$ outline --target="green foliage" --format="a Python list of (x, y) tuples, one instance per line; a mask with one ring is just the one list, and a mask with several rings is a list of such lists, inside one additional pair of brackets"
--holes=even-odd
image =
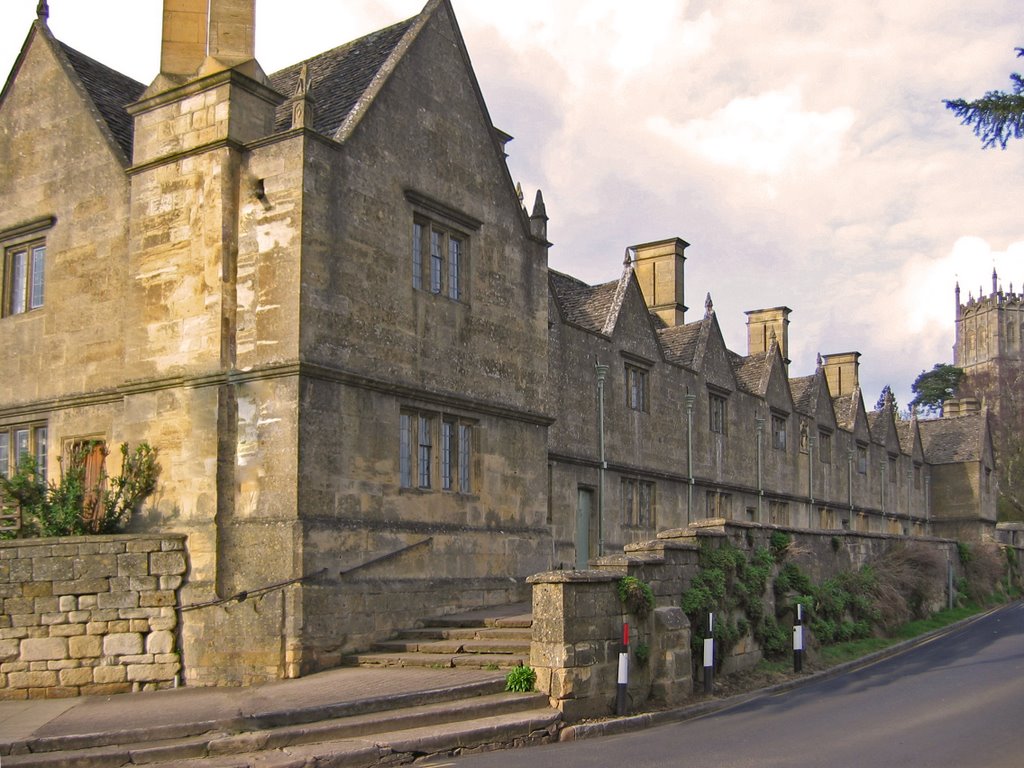
[(639, 643), (636, 647), (634, 653), (637, 663), (641, 667), (645, 667), (649, 661), (650, 653), (650, 647), (645, 643)]
[(972, 561), (972, 551), (970, 546), (967, 542), (958, 541), (957, 544), (958, 557), (961, 565), (966, 566)]
[(46, 537), (112, 533), (121, 530), (144, 500), (155, 491), (160, 470), (156, 450), (144, 442), (131, 451), (126, 443), (121, 445), (122, 471), (117, 477), (109, 477), (103, 468), (92, 478), (88, 478), (87, 460), (99, 443), (85, 443), (67, 451), (61, 458), (61, 473), (58, 481), (44, 482), (34, 457), (24, 457), (15, 474), (8, 478), (0, 477), (0, 493), (20, 509), (22, 521), (19, 537), (41, 536)]
[(790, 536), (780, 531), (773, 531), (770, 536), (770, 545), (771, 551), (777, 561), (784, 558), (789, 546), (791, 542)]
[(506, 691), (527, 693), (533, 691), (537, 678), (536, 671), (530, 666), (521, 664), (512, 668), (506, 676)]
[(807, 595), (814, 591), (810, 580), (795, 563), (788, 562), (781, 567), (774, 583), (774, 591), (777, 598), (782, 598), (790, 594)]
[(784, 655), (790, 650), (791, 642), (789, 635), (784, 628), (780, 626), (774, 617), (764, 619), (755, 632), (755, 638), (759, 643), (765, 657), (771, 659), (778, 658)]
[(955, 397), (961, 379), (964, 373), (962, 369), (948, 364), (936, 363), (931, 371), (922, 371), (910, 387), (915, 395), (910, 404), (913, 407), (921, 408), (930, 413), (937, 413), (941, 416), (944, 402)]
[(620, 600), (627, 609), (631, 613), (639, 619), (644, 619), (655, 607), (655, 598), (652, 590), (648, 584), (633, 576), (625, 576), (618, 581), (617, 588)]
[[(982, 98), (970, 101), (964, 99), (944, 100), (945, 106), (959, 118), (962, 124), (973, 128), (974, 134), (982, 140), (984, 149), (992, 148), (998, 145), (1004, 150), (1010, 138), (1024, 138), (1024, 77), (1013, 72), (1010, 76), (1013, 92), (989, 91)], [(1016, 48), (1018, 57), (1024, 56), (1024, 48)]]

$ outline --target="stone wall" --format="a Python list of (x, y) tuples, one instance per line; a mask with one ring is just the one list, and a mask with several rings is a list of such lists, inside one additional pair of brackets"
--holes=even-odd
[[(677, 705), (694, 695), (690, 639), (694, 629), (680, 607), (682, 596), (698, 571), (701, 545), (720, 546), (727, 543), (746, 553), (769, 547), (771, 534), (782, 529), (791, 539), (790, 556), (815, 584), (842, 572), (856, 570), (905, 543), (936, 548), (954, 566), (954, 576), (960, 572), (956, 541), (840, 531), (800, 530), (716, 520), (658, 534), (658, 539), (627, 545), (624, 553), (591, 560), (591, 570), (546, 572), (530, 578), (533, 589), (533, 638), (530, 660), (538, 675), (537, 685), (570, 720), (611, 715), (615, 711), (617, 672), (623, 622), (630, 622), (629, 710)], [(620, 577), (632, 575), (651, 585), (657, 605), (648, 617), (640, 619), (626, 612), (615, 588)], [(720, 668), (726, 672), (750, 668), (762, 659), (761, 650), (749, 632), (734, 645)], [(945, 573), (935, 592), (940, 596), (929, 608), (936, 611), (945, 604)], [(775, 613), (775, 599), (770, 579), (764, 597), (766, 613)], [(650, 651), (646, 664), (637, 663), (636, 650), (643, 643)], [(1018, 552), (1018, 570), (1024, 560)]]
[(0, 699), (52, 698), (149, 690), (173, 686), (180, 667), (177, 634), (177, 598), (186, 568), (185, 536), (118, 535), (0, 541)]

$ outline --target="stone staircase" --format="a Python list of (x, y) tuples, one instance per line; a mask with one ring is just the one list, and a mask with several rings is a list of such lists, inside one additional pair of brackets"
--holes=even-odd
[(349, 665), (447, 668), (456, 667), (503, 670), (522, 664), (529, 664), (532, 620), (529, 603), (520, 603), (485, 609), (419, 621), (420, 626), (400, 631), (396, 638), (378, 643), (371, 652), (350, 655), (345, 661)]
[(501, 679), (488, 685), (464, 688), (447, 693), (431, 692), (430, 702), (379, 710), (365, 702), (355, 702), (309, 721), (310, 713), (286, 713), (244, 726), (231, 722), (192, 724), (179, 727), (202, 731), (196, 734), (170, 727), (157, 730), (128, 728), (112, 733), (31, 740), (32, 753), (10, 754), (2, 758), (3, 768), (38, 768), (64, 766), (91, 768), (144, 764), (158, 768), (162, 766), (201, 766), (205, 768), (296, 768), (309, 765), (366, 768), (383, 764), (403, 764), (429, 756), (462, 754), (551, 742), (556, 737), (560, 722), (559, 711), (549, 708), (546, 695), (505, 693)]

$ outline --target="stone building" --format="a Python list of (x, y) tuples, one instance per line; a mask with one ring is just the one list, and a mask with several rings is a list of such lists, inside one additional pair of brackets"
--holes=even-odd
[(956, 331), (953, 352), (954, 365), (964, 370), (964, 375), (959, 388), (961, 394), (983, 404), (991, 413), (997, 462), (1001, 484), (1000, 512), (1017, 520), (1024, 514), (1024, 477), (1021, 467), (1024, 460), (1024, 442), (1021, 437), (1024, 427), (1024, 306), (1024, 294), (1014, 293), (1012, 282), (1005, 293), (994, 268), (991, 293), (986, 296), (980, 286), (977, 298), (970, 292), (966, 302), (962, 303), (960, 285), (956, 285)]
[[(0, 347), (11, 368), (0, 384), (0, 471), (30, 452), (54, 476), (63, 449), (79, 440), (149, 442), (161, 452), (161, 487), (132, 523), (133, 530), (187, 534), (188, 575), (179, 595), (184, 676), (189, 684), (245, 683), (320, 669), (419, 617), (523, 598), (528, 575), (556, 567), (585, 567), (591, 557), (698, 519), (721, 517), (788, 526), (928, 535), (944, 513), (924, 423), (895, 424), (891, 411), (867, 413), (858, 384), (858, 353), (827, 354), (809, 377), (789, 377), (789, 308), (751, 310), (744, 354), (726, 349), (710, 295), (698, 320), (686, 321), (683, 268), (687, 243), (677, 237), (634, 246), (618, 280), (594, 287), (547, 268), (547, 214), (541, 194), (527, 213), (505, 164), (507, 135), (492, 125), (449, 0), (431, 0), (412, 18), (267, 76), (254, 57), (254, 1), (165, 0), (160, 72), (147, 87), (58, 42), (48, 29), (45, 1), (0, 96), (0, 231), (4, 276)], [(992, 469), (986, 419), (974, 413), (973, 455), (944, 452), (941, 463)], [(981, 495), (975, 522), (957, 522), (959, 535), (980, 538), (991, 528), (990, 499)]]

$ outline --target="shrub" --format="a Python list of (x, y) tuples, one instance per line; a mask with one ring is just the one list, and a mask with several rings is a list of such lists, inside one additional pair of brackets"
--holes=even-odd
[(625, 576), (618, 581), (617, 587), (620, 600), (627, 609), (631, 613), (639, 619), (644, 619), (655, 606), (655, 600), (653, 592), (649, 585), (635, 577)]
[(48, 484), (44, 481), (34, 458), (30, 456), (23, 457), (16, 473), (9, 478), (0, 477), (0, 493), (19, 507), (21, 514), (21, 527), (18, 536), (60, 536), (113, 533), (122, 529), (144, 500), (155, 491), (160, 470), (156, 449), (143, 442), (131, 452), (127, 444), (121, 444), (122, 470), (117, 477), (109, 477), (103, 467), (94, 477), (88, 477), (87, 464), (90, 454), (98, 449), (106, 452), (99, 443), (89, 442), (68, 450), (60, 459), (61, 470), (59, 480)]
[(532, 667), (521, 664), (512, 668), (506, 676), (506, 691), (515, 692), (529, 692), (533, 691), (537, 677), (536, 672)]

